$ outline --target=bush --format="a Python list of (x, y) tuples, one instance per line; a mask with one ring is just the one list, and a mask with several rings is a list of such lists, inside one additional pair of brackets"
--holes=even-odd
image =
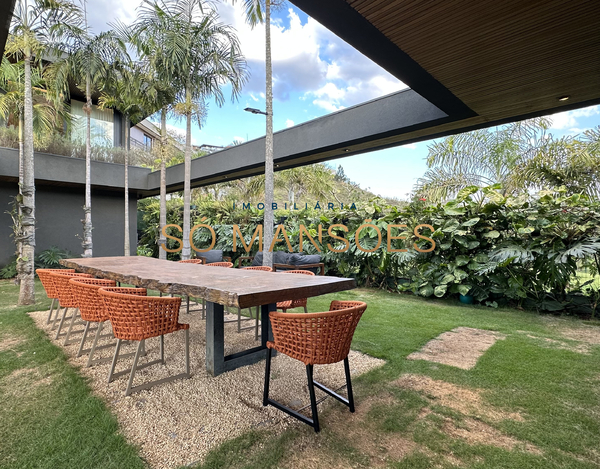
[[(329, 210), (276, 211), (274, 218), (284, 225), (294, 251), (298, 253), (300, 225), (304, 225), (317, 241), (319, 223), (323, 226), (322, 258), (328, 274), (355, 278), (359, 285), (404, 292), (409, 291), (420, 296), (446, 298), (470, 294), (479, 303), (494, 307), (508, 303), (544, 311), (564, 311), (587, 315), (595, 314), (597, 291), (590, 288), (590, 282), (578, 282), (577, 273), (580, 268), (587, 268), (595, 275), (598, 271), (597, 257), (600, 253), (600, 204), (580, 195), (567, 196), (563, 190), (545, 191), (535, 195), (526, 194), (516, 197), (505, 197), (496, 186), (481, 189), (474, 186), (461, 190), (455, 199), (444, 204), (428, 205), (424, 200), (417, 200), (403, 208), (384, 205), (382, 199), (374, 199), (367, 205), (356, 210)], [(255, 209), (243, 210), (229, 202), (201, 200), (192, 212), (192, 225), (205, 222), (214, 228), (217, 239), (214, 249), (221, 249), (234, 258), (247, 254), (240, 245), (234, 254), (232, 241), (233, 223), (239, 226), (248, 245), (256, 225), (262, 223), (262, 212)], [(158, 200), (150, 199), (141, 203), (144, 228), (141, 243), (151, 248), (154, 256), (158, 256)], [(182, 200), (174, 198), (168, 201), (167, 223), (182, 226)], [(405, 240), (390, 240), (392, 247), (405, 248), (406, 252), (387, 252), (388, 231), (394, 225), (406, 225)], [(420, 224), (432, 225), (433, 230), (423, 229), (420, 235), (432, 238), (437, 245), (432, 252), (418, 252), (414, 246), (426, 251), (431, 242), (414, 235), (413, 228)], [(194, 244), (199, 247), (209, 246), (211, 237), (209, 231), (204, 229), (194, 232)], [(331, 226), (331, 233), (347, 241), (350, 247), (344, 252), (333, 252), (326, 247), (329, 242), (336, 249), (345, 248), (344, 240), (333, 241), (327, 232)], [(303, 251), (310, 254), (319, 252), (305, 237)], [(168, 240), (170, 249), (179, 247), (176, 241)], [(355, 237), (359, 228), (358, 239), (364, 250), (357, 248)], [(180, 259), (180, 253), (170, 253), (168, 258)], [(275, 249), (288, 250), (284, 243), (279, 243)], [(400, 237), (399, 228), (393, 228), (392, 234)], [(381, 246), (375, 250), (381, 233)]]

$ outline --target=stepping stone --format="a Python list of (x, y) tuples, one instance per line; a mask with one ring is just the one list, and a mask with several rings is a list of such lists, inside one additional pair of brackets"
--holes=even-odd
[(411, 353), (407, 358), (413, 360), (425, 360), (456, 367), (467, 370), (474, 368), (478, 360), (496, 341), (504, 339), (506, 335), (493, 331), (483, 330), (465, 327), (460, 327), (448, 332), (444, 332), (436, 338), (430, 341), (419, 351)]

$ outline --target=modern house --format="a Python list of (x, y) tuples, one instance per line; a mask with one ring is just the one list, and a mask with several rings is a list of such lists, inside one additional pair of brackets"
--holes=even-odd
[[(600, 103), (600, 3), (586, 0), (527, 2), (514, 0), (496, 1), (451, 0), (432, 2), (373, 0), (291, 0), (294, 4), (407, 85), (410, 89), (372, 100), (278, 132), (274, 136), (275, 171), (429, 139)], [(41, 243), (50, 233), (62, 240), (70, 239), (81, 230), (81, 224), (71, 222), (83, 214), (83, 182), (81, 161), (47, 155), (36, 155), (36, 180), (39, 204), (39, 238), (37, 249), (44, 249)], [(97, 207), (106, 204), (106, 212), (94, 210), (94, 255), (122, 254), (122, 224), (118, 226), (118, 211), (122, 209), (122, 167), (96, 162), (92, 172), (93, 196)], [(262, 138), (221, 150), (193, 161), (191, 170), (192, 188), (264, 173), (265, 142)], [(16, 190), (16, 167), (0, 150), (0, 205), (6, 205)], [(139, 168), (131, 187), (132, 198), (156, 195), (159, 191), (159, 174)], [(0, 221), (0, 266), (12, 249), (9, 233), (10, 218), (2, 212)], [(167, 169), (167, 190), (171, 192), (183, 189), (184, 167), (177, 165)], [(0, 51), (3, 47), (12, 1), (0, 4)], [(121, 134), (118, 119), (113, 116), (113, 142), (117, 146)], [(71, 225), (62, 224), (62, 215), (68, 205)], [(111, 225), (111, 236), (100, 235), (99, 229)], [(134, 237), (136, 226), (133, 217), (130, 226)], [(49, 194), (46, 201), (40, 193)], [(107, 123), (106, 134), (111, 134)]]

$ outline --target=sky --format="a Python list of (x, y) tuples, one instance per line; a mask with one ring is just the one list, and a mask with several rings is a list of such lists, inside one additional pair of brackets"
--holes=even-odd
[[(359, 103), (407, 88), (404, 84), (354, 49), (293, 5), (288, 3), (272, 13), (272, 47), (274, 107), (273, 111), (275, 132)], [(197, 145), (203, 144), (226, 146), (237, 140), (242, 142), (265, 136), (265, 116), (251, 114), (242, 110), (247, 107), (265, 110), (265, 51), (264, 26), (260, 25), (253, 29), (246, 23), (242, 7), (244, 1), (238, 0), (234, 6), (229, 2), (215, 3), (222, 21), (235, 28), (250, 72), (250, 78), (236, 102), (228, 101), (221, 107), (210, 101), (207, 119), (202, 128), (192, 127), (192, 142)], [(426, 159), (430, 141), (402, 146), (333, 160), (329, 164), (333, 166), (342, 165), (347, 176), (362, 187), (384, 197), (406, 198), (416, 181), (427, 170)], [(127, 24), (133, 22), (141, 0), (87, 0), (88, 21), (94, 33), (110, 29), (110, 23), (118, 19)], [(552, 115), (551, 133), (557, 137), (578, 133), (600, 124), (600, 105)], [(184, 132), (185, 122), (169, 119), (168, 126)], [(389, 169), (383, 174), (379, 169), (383, 167)], [(230, 97), (230, 89), (225, 88), (226, 95)]]

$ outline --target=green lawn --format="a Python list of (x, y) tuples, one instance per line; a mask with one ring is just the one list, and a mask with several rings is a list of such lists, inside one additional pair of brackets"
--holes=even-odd
[[(505, 468), (594, 468), (600, 467), (600, 346), (587, 345), (588, 354), (573, 351), (583, 343), (563, 338), (564, 332), (586, 326), (582, 321), (550, 317), (516, 310), (496, 310), (451, 302), (429, 301), (409, 296), (362, 289), (309, 300), (309, 311), (327, 310), (330, 299), (363, 299), (369, 306), (356, 332), (352, 348), (386, 360), (386, 365), (354, 380), (357, 411), (352, 417), (339, 403), (320, 407), (322, 432), (317, 436), (309, 427), (294, 428), (276, 436), (267, 429), (250, 432), (215, 449), (199, 468), (362, 467), (423, 468), (436, 467)], [(84, 379), (67, 362), (61, 350), (50, 343), (24, 312), (48, 307), (47, 301), (33, 308), (15, 308), (17, 289), (11, 282), (0, 283), (0, 468), (144, 468), (144, 463), (118, 433), (117, 422), (100, 400), (92, 397)], [(493, 330), (507, 335), (484, 354), (474, 369), (466, 370), (428, 362), (407, 360), (406, 356), (440, 334), (459, 326)], [(425, 392), (399, 387), (395, 380), (408, 373), (427, 377), (479, 395), (485, 412), (462, 412)], [(466, 434), (476, 437), (475, 424), (496, 438), (495, 442), (459, 437)], [(518, 414), (520, 418), (492, 418), (492, 411), (501, 416)]]

